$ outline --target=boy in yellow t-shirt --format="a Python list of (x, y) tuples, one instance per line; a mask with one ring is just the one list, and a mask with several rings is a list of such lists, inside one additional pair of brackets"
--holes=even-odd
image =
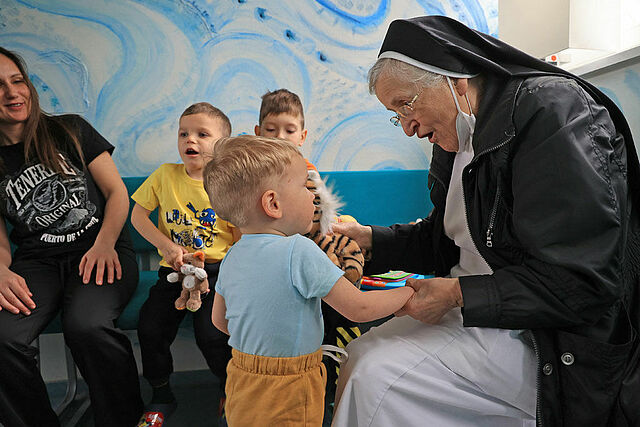
[[(178, 271), (183, 263), (183, 255), (190, 252), (201, 251), (205, 254), (205, 267), (211, 287), (216, 283), (220, 262), (239, 235), (234, 226), (217, 217), (203, 186), (202, 177), (203, 168), (216, 140), (231, 135), (231, 125), (227, 116), (220, 110), (207, 103), (202, 102), (189, 106), (180, 117), (178, 136), (178, 148), (183, 164), (164, 164), (154, 171), (132, 196), (135, 203), (131, 217), (132, 224), (140, 234), (157, 248), (161, 258), (157, 284), (151, 288), (147, 301), (140, 310), (138, 333), (142, 355), (143, 375), (153, 387), (153, 395), (142, 419), (166, 418), (175, 410), (177, 403), (170, 387), (169, 378), (173, 368), (170, 347), (176, 336), (180, 324), (186, 313), (175, 308), (174, 303), (181, 291), (181, 283), (169, 283), (166, 277), (174, 271)], [(217, 330), (211, 323), (213, 293), (202, 295), (202, 306), (193, 315), (196, 342), (212, 372), (218, 377), (223, 392), (226, 378), (226, 366), (231, 356), (228, 337)], [(158, 208), (158, 227), (154, 225), (148, 215)]]

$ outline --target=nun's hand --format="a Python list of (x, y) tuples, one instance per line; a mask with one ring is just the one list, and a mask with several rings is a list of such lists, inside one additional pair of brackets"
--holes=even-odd
[(422, 322), (429, 324), (438, 324), (444, 315), (452, 309), (456, 307), (463, 307), (462, 295), (459, 282), (457, 278), (442, 278), (414, 279), (410, 278), (405, 285), (413, 288), (415, 292), (402, 309), (395, 313), (396, 316), (401, 316), (408, 315)]
[(340, 222), (332, 224), (330, 234), (332, 232), (344, 235), (356, 241), (362, 251), (370, 253), (372, 246), (372, 228), (369, 226), (364, 226), (356, 222)]

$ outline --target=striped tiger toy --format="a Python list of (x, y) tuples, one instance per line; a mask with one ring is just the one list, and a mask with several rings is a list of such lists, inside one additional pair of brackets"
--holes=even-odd
[(324, 251), (334, 264), (345, 272), (345, 277), (358, 288), (363, 274), (364, 256), (358, 244), (352, 239), (344, 235), (337, 233), (329, 235), (325, 234), (330, 230), (332, 224), (338, 221), (337, 210), (343, 205), (326, 185), (316, 170), (308, 170), (307, 188), (315, 195), (314, 202), (315, 207), (312, 230), (304, 235), (312, 240)]
[[(327, 235), (331, 225), (337, 221), (337, 211), (342, 205), (338, 199), (326, 185), (317, 171), (309, 169), (308, 173), (307, 188), (315, 195), (314, 202), (315, 209), (312, 230), (304, 236), (311, 238), (324, 251), (334, 264), (345, 272), (345, 277), (358, 288), (363, 274), (364, 256), (358, 244), (350, 238), (338, 233)], [(322, 344), (329, 344), (344, 348), (351, 341), (360, 336), (360, 330), (358, 324), (347, 319), (323, 301), (322, 308), (325, 335)], [(333, 402), (340, 365), (332, 359), (326, 357), (325, 363), (327, 370), (327, 378), (325, 399), (329, 402)]]

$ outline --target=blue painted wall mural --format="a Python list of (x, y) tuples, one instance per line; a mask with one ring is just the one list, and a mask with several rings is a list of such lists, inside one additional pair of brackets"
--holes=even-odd
[(231, 118), (234, 134), (251, 133), (257, 121), (261, 94), (286, 86), (302, 98), (309, 135), (302, 152), (321, 170), (362, 170), (392, 168), (423, 169), (428, 167), (431, 146), (415, 138), (409, 139), (389, 122), (390, 114), (367, 91), (366, 73), (374, 61), (388, 25), (393, 19), (429, 14), (448, 15), (486, 33), (497, 35), (498, 26), (497, 0), (110, 0), (0, 0), (0, 45), (20, 53), (27, 62), (30, 74), (39, 92), (43, 108), (50, 113), (74, 112), (83, 115), (116, 147), (114, 158), (122, 176), (147, 175), (161, 163), (180, 161), (176, 150), (177, 118), (185, 108), (194, 102), (207, 101), (222, 109)]

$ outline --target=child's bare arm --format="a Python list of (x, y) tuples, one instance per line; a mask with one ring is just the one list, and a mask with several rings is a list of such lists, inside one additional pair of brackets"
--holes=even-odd
[(148, 215), (152, 212), (136, 203), (133, 208), (131, 215), (131, 222), (135, 229), (148, 241), (162, 252), (164, 258), (175, 270), (179, 271), (180, 267), (183, 263), (182, 258), (183, 254), (188, 252), (185, 248), (175, 243), (161, 232), (151, 220)]
[(212, 321), (215, 327), (229, 336), (228, 327), (228, 321), (225, 316), (226, 316), (226, 306), (224, 298), (216, 292), (214, 294), (214, 300), (212, 312)]
[(323, 300), (344, 316), (353, 321), (358, 322), (366, 322), (371, 321), (385, 317), (394, 313), (404, 306), (408, 299), (414, 294), (414, 290), (409, 287), (403, 287), (390, 290), (385, 290), (362, 292), (346, 279), (342, 276)]

